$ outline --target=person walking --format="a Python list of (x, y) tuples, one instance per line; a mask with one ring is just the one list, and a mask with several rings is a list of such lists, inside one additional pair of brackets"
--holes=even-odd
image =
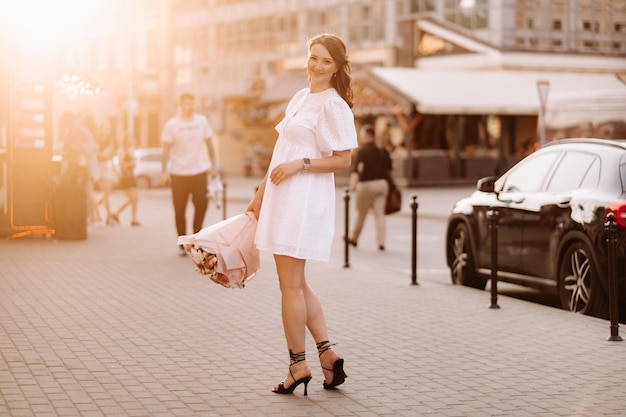
[[(188, 93), (183, 93), (178, 100), (178, 114), (167, 121), (163, 129), (162, 138), (163, 149), (161, 183), (164, 185), (170, 183), (175, 216), (175, 222), (178, 236), (187, 235), (186, 209), (190, 194), (194, 208), (193, 227), (193, 233), (199, 232), (202, 228), (209, 201), (207, 194), (208, 184), (208, 176), (215, 177), (217, 173), (214, 147), (212, 138), (213, 134), (209, 121), (205, 116), (196, 113), (194, 109), (195, 100), (194, 96)], [(179, 245), (179, 255), (185, 256), (187, 252)]]
[(391, 167), (391, 158), (386, 150), (377, 146), (375, 142), (375, 131), (372, 125), (364, 125), (360, 130), (361, 145), (357, 152), (350, 177), (349, 191), (356, 192), (355, 202), (357, 213), (356, 220), (348, 242), (356, 248), (368, 211), (372, 210), (375, 218), (376, 228), (376, 237), (379, 250), (383, 251), (385, 247), (386, 230), (385, 225), (385, 204), (389, 188), (389, 182)]
[(93, 118), (89, 121), (89, 126), (94, 133), (98, 147), (97, 157), (100, 174), (100, 178), (97, 184), (102, 194), (96, 205), (96, 210), (98, 210), (98, 217), (100, 217), (99, 212), (99, 206), (102, 204), (105, 210), (105, 218), (106, 225), (112, 226), (118, 224), (113, 215), (111, 208), (111, 197), (113, 190), (113, 186), (117, 175), (113, 163), (113, 158), (117, 151), (117, 144), (109, 127), (104, 125), (97, 127)]
[(126, 137), (120, 151), (119, 158), (120, 173), (119, 188), (125, 192), (126, 199), (117, 209), (112, 215), (113, 220), (119, 224), (119, 218), (122, 212), (128, 207), (130, 207), (131, 217), (131, 226), (139, 226), (142, 224), (137, 220), (138, 194), (136, 180), (134, 175), (135, 161), (129, 142), (128, 137)]
[(352, 105), (350, 67), (344, 42), (334, 34), (321, 34), (309, 39), (307, 67), (309, 87), (297, 92), (287, 106), (283, 120), (276, 127), (278, 137), (267, 172), (248, 208), (259, 218), (255, 242), (259, 249), (273, 253), (281, 291), (282, 321), (290, 362), (286, 378), (271, 391), (280, 394), (290, 394), (299, 384), (304, 384), (304, 395), (311, 377), (311, 371), (306, 361), (305, 342), (307, 327), (316, 342), (320, 364), (324, 375), (323, 389), (333, 389), (345, 382), (344, 361), (332, 348), (321, 303), (305, 277), (306, 260), (329, 261), (335, 218), (335, 193), (334, 172), (349, 169), (352, 149), (358, 147)]
[(99, 223), (101, 219), (97, 206), (97, 200), (95, 194), (94, 186), (100, 181), (101, 177), (97, 159), (97, 153), (98, 147), (91, 129), (87, 126), (89, 117), (84, 114), (78, 113), (66, 113), (65, 118), (68, 126), (63, 139), (63, 173), (72, 171), (78, 165), (85, 164), (88, 173), (87, 190), (86, 189), (87, 197), (88, 223)]

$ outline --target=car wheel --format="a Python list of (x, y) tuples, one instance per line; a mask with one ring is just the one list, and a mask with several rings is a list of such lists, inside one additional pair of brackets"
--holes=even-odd
[(467, 227), (462, 223), (458, 223), (455, 227), (448, 246), (452, 261), (451, 268), (451, 277), (453, 284), (458, 284), (480, 289), (484, 289), (486, 285), (487, 280), (477, 276), (475, 270), (475, 260), (472, 253), (469, 233)]
[(151, 188), (151, 182), (149, 178), (145, 176), (140, 176), (136, 178), (136, 183), (138, 188), (146, 189), (147, 188)]
[(562, 308), (574, 312), (590, 315), (604, 315), (607, 308), (604, 301), (603, 292), (598, 282), (598, 270), (593, 257), (591, 251), (585, 243), (580, 240), (569, 245), (562, 258), (560, 264), (558, 271), (558, 289)]

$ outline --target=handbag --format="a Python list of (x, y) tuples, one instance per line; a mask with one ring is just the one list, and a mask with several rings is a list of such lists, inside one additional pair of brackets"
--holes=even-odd
[(402, 195), (400, 191), (397, 187), (391, 172), (391, 160), (388, 154), (384, 148), (379, 148), (383, 157), (386, 167), (386, 173), (385, 178), (388, 184), (388, 193), (386, 198), (385, 207), (385, 215), (392, 214), (397, 212), (401, 210), (402, 202)]
[(402, 202), (402, 195), (400, 191), (397, 187), (394, 187), (389, 189), (386, 200), (385, 209), (385, 214), (392, 214), (397, 212), (401, 210)]

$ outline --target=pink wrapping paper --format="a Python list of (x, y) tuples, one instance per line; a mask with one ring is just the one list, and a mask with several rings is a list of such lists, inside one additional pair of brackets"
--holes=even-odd
[[(254, 243), (257, 221), (253, 213), (249, 213), (237, 215), (203, 229), (196, 234), (178, 237), (178, 244), (182, 244), (192, 260), (196, 265), (196, 271), (208, 276), (215, 282), (229, 288), (243, 288), (248, 281), (253, 278), (260, 267), (260, 259), (259, 252)], [(214, 254), (214, 258), (207, 254)]]

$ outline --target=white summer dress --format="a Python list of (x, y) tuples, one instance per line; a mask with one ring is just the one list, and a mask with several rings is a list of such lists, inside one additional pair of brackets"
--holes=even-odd
[[(335, 225), (335, 185), (333, 173), (319, 173), (300, 171), (278, 185), (273, 184), (267, 179), (255, 240), (258, 249), (296, 258), (325, 261), (329, 260)], [(311, 93), (305, 88), (296, 93), (288, 105), (283, 120), (275, 127), (279, 135), (274, 148), (268, 172), (281, 163), (305, 158), (316, 159), (332, 155), (332, 151), (351, 150), (358, 146), (353, 112), (333, 87), (318, 93)]]

